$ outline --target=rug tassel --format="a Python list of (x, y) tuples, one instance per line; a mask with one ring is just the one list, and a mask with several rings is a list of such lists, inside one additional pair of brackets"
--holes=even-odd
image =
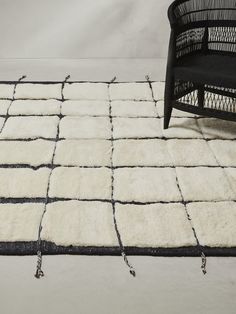
[(115, 211), (114, 202), (113, 200), (113, 217), (114, 225), (118, 241), (120, 249), (121, 255), (122, 256), (125, 263), (128, 266), (130, 274), (134, 277), (136, 276), (136, 273), (132, 265), (130, 264), (125, 252), (125, 250), (122, 242), (120, 233), (119, 232), (115, 215)]
[(19, 82), (27, 77), (26, 75), (22, 75), (18, 81), (19, 81)]
[(206, 267), (207, 260), (205, 255), (202, 251), (201, 256), (202, 262), (201, 269), (203, 274), (206, 275), (207, 272)]
[(117, 78), (115, 75), (109, 83), (110, 83), (110, 84), (115, 82)]
[(130, 275), (131, 274), (134, 278), (136, 275), (136, 273), (133, 267), (129, 262), (127, 257), (124, 251), (121, 253), (124, 260), (126, 264), (129, 268)]
[(35, 276), (38, 280), (39, 279), (44, 276), (44, 272), (42, 270), (42, 256), (41, 251), (38, 251), (37, 254), (37, 266)]

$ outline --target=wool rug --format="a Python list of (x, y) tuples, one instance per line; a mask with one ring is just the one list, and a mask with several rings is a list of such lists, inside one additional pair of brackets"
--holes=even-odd
[(163, 104), (164, 82), (151, 82), (148, 77), (142, 82), (119, 83), (114, 80), (107, 82), (72, 82), (68, 77), (60, 82), (31, 82), (22, 77), (16, 81), (0, 83), (0, 255), (38, 255), (36, 278), (42, 277), (42, 254), (71, 254), (122, 255), (133, 276), (135, 272), (126, 255), (181, 256), (200, 256), (202, 260), (202, 272), (206, 273), (206, 256), (236, 256), (236, 123), (204, 117), (174, 110), (168, 131), (163, 129)]

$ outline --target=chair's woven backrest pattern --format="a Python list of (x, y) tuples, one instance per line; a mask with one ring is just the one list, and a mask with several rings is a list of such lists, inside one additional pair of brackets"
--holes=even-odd
[(230, 52), (236, 53), (236, 27), (211, 27), (209, 28), (208, 49), (212, 50)]
[(202, 49), (203, 35), (204, 37), (205, 28), (195, 28), (197, 29), (192, 29), (184, 31), (183, 33), (179, 33), (177, 37), (176, 44), (176, 57), (177, 59), (187, 54), (189, 54), (195, 51), (201, 50)]
[(183, 1), (179, 0), (181, 1), (176, 1), (176, 5), (174, 5), (173, 10), (173, 14), (176, 21), (179, 25), (185, 25), (189, 23), (202, 22), (211, 20), (212, 21), (236, 21), (236, 0), (187, 0)]
[(236, 53), (236, 0), (176, 0), (170, 8), (169, 13), (170, 22), (172, 26), (176, 31), (176, 55), (177, 59), (187, 54), (201, 50), (207, 49), (222, 52), (227, 52)]

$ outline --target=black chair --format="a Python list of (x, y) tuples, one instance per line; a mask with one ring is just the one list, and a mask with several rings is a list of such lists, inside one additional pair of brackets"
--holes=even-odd
[(171, 28), (166, 78), (164, 118), (164, 129), (168, 128), (171, 115), (173, 108), (205, 116), (209, 116), (234, 121), (236, 121), (236, 0), (176, 0), (170, 6), (168, 12)]

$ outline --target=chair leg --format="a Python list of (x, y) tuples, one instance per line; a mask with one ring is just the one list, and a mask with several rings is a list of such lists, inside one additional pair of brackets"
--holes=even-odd
[(172, 78), (166, 80), (165, 90), (164, 105), (164, 129), (168, 129), (171, 116), (172, 112), (172, 98), (174, 86), (174, 79)]
[(205, 107), (204, 106), (204, 98), (205, 94), (204, 90), (204, 86), (200, 86), (198, 89), (198, 97), (197, 95), (198, 99), (198, 106), (201, 108)]
[(168, 129), (171, 116), (172, 112), (172, 106), (166, 102), (165, 101), (164, 114), (164, 129)]

